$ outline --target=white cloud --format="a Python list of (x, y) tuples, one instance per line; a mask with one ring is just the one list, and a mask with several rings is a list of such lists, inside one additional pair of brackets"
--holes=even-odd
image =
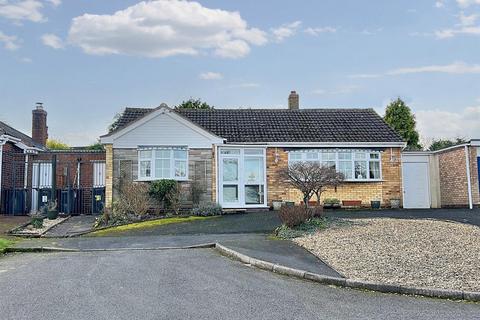
[(50, 4), (56, 7), (60, 5), (61, 5), (62, 1), (63, 0), (47, 0)]
[(207, 80), (219, 80), (223, 79), (223, 75), (221, 73), (211, 72), (204, 72), (206, 73), (201, 73), (199, 76), (200, 79)]
[(415, 112), (417, 121), (417, 128), (422, 136), (428, 138), (447, 138), (464, 137), (468, 139), (480, 137), (480, 126), (478, 125), (480, 122), (480, 106), (468, 107), (458, 112), (444, 111), (436, 109), (432, 110), (422, 110)]
[(312, 28), (310, 27), (305, 29), (304, 32), (312, 36), (317, 36), (323, 33), (334, 33), (337, 31), (336, 28), (331, 27), (327, 26), (328, 27), (320, 27)]
[(443, 8), (445, 5), (443, 1), (436, 1), (434, 5), (436, 8)]
[(456, 62), (446, 65), (435, 65), (415, 67), (398, 68), (387, 72), (386, 75), (398, 75), (418, 73), (438, 73), (461, 74), (476, 74), (480, 73), (480, 65), (470, 65), (463, 62)]
[(461, 7), (465, 8), (475, 4), (480, 4), (480, 0), (457, 0), (457, 4)]
[(285, 24), (277, 28), (273, 28), (272, 27), (271, 32), (276, 42), (281, 42), (287, 38), (291, 37), (296, 34), (302, 22), (300, 21), (296, 21), (291, 23)]
[(20, 41), (17, 36), (11, 36), (7, 35), (1, 31), (0, 32), (0, 44), (4, 44), (3, 45), (5, 49), (13, 51), (19, 49), (20, 47), (19, 41), (20, 43)]
[(363, 74), (353, 74), (347, 77), (355, 79), (357, 78), (362, 79), (377, 78), (385, 76), (392, 76), (409, 74), (424, 73), (436, 73), (459, 74), (480, 74), (480, 65), (476, 64), (467, 64), (461, 61), (460, 61), (445, 65), (435, 65), (412, 67), (406, 67), (394, 69), (388, 71), (384, 73), (370, 74), (367, 73)]
[(22, 58), (21, 57), (21, 61), (25, 63), (31, 63), (34, 61), (30, 58), (26, 57)]
[(41, 39), (44, 45), (48, 46), (55, 49), (60, 49), (64, 48), (64, 45), (62, 39), (57, 36), (53, 34), (45, 34), (41, 36)]
[(13, 20), (17, 22), (24, 20), (35, 22), (43, 22), (47, 20), (43, 15), (41, 11), (44, 5), (42, 1), (38, 0), (0, 0), (0, 17)]
[(249, 53), (252, 45), (260, 46), (267, 42), (266, 32), (255, 28), (250, 28), (245, 20), (236, 12), (203, 7), (200, 3), (175, 0), (160, 0), (156, 1), (143, 1), (127, 8), (108, 15), (85, 14), (73, 19), (69, 32), (69, 39), (71, 43), (80, 47), (88, 54), (98, 55), (121, 54), (159, 58), (177, 55), (197, 55), (203, 53), (212, 53), (218, 56), (228, 58), (238, 58), (243, 57)]
[(464, 12), (461, 12), (459, 16), (461, 26), (470, 26), (474, 25), (478, 17), (478, 15), (477, 14), (465, 15)]

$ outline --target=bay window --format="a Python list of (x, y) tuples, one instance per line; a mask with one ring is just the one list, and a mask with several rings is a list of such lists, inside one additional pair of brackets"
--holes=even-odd
[(346, 181), (376, 181), (381, 180), (381, 159), (379, 151), (363, 150), (348, 150), (311, 149), (307, 150), (289, 151), (289, 163), (304, 161), (313, 161), (321, 163), (324, 166), (332, 167), (344, 175)]
[(164, 179), (187, 180), (188, 176), (187, 172), (188, 170), (188, 150), (183, 147), (144, 147), (138, 149), (139, 165), (139, 180), (153, 180)]

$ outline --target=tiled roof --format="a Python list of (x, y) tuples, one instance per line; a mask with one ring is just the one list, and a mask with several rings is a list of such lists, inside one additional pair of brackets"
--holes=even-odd
[(17, 130), (12, 127), (1, 121), (0, 122), (0, 135), (5, 134), (16, 138), (21, 140), (24, 144), (30, 147), (35, 147), (43, 149), (45, 148), (40, 144), (36, 143), (31, 137)]
[[(301, 109), (297, 110), (279, 109), (223, 109), (203, 110), (181, 109), (175, 111), (199, 126), (220, 137), (227, 139), (227, 143), (295, 142), (316, 143), (324, 142), (328, 143), (343, 142), (402, 142), (401, 137), (393, 131), (373, 109)], [(124, 127), (133, 121), (142, 117), (155, 109), (137, 108), (127, 108), (119, 120), (119, 129)]]

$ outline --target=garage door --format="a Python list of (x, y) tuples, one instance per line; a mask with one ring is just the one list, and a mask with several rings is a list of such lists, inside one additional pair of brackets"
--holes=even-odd
[(428, 163), (404, 162), (403, 165), (403, 177), (404, 199), (404, 208), (430, 208), (429, 176)]

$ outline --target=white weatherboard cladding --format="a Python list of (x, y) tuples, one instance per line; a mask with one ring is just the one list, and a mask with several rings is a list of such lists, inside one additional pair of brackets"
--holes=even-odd
[(114, 148), (136, 148), (139, 146), (146, 146), (150, 145), (155, 146), (179, 145), (186, 146), (190, 148), (211, 148), (213, 143), (220, 143), (223, 141), (219, 138), (215, 140), (208, 137), (197, 130), (192, 129), (193, 125), (182, 122), (174, 118), (167, 113), (161, 113), (153, 118), (118, 137), (114, 138), (113, 145)]

